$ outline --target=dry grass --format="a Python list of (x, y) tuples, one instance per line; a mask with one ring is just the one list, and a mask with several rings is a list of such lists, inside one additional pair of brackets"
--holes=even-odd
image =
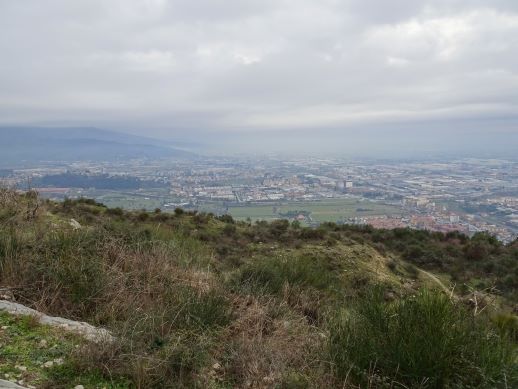
[(280, 303), (272, 298), (249, 296), (247, 297), (237, 297), (234, 302), (234, 309), (237, 319), (228, 327), (223, 336), (227, 347), (226, 353), (227, 357), (222, 374), (232, 377), (238, 387), (268, 388), (277, 386), (290, 379), (290, 374), (297, 374), (301, 380), (310, 375), (315, 380), (314, 374), (319, 361), (314, 357), (321, 351), (323, 337), (317, 328), (309, 325), (305, 317), (296, 313), (285, 303)]
[[(221, 286), (210, 269), (210, 255), (202, 250), (188, 250), (187, 237), (179, 244), (173, 240), (154, 240), (152, 233), (134, 234), (131, 228), (113, 231), (100, 226), (86, 226), (76, 231), (65, 223), (57, 224), (53, 229), (41, 229), (45, 224), (43, 220), (26, 218), (18, 211), (25, 206), (25, 199), (7, 196), (2, 202), (15, 201), (5, 205), (16, 208), (2, 221), (22, 228), (4, 228), (0, 231), (1, 267), (0, 282), (2, 286), (9, 286), (18, 300), (47, 313), (83, 320), (110, 328), (118, 338), (118, 342), (107, 344), (100, 348), (87, 347), (78, 351), (75, 368), (79, 371), (100, 370), (107, 376), (114, 375), (130, 377), (137, 387), (167, 387), (171, 382), (188, 386), (197, 381), (197, 373), (204, 365), (208, 350), (212, 345), (220, 327), (225, 326), (230, 319), (229, 306)], [(192, 254), (198, 257), (193, 262)]]
[[(117, 341), (96, 346), (86, 345), (75, 351), (70, 368), (73, 374), (101, 374), (104, 379), (127, 380), (135, 388), (172, 387), (306, 388), (339, 387), (352, 382), (353, 376), (335, 375), (328, 347), (333, 313), (356, 300), (376, 283), (381, 283), (393, 291), (391, 299), (404, 294), (404, 273), (391, 270), (387, 259), (369, 246), (343, 241), (334, 241), (331, 247), (319, 240), (326, 231), (318, 230), (312, 241), (299, 248), (287, 248), (281, 240), (265, 245), (247, 245), (239, 224), (229, 237), (224, 222), (214, 218), (202, 223), (193, 214), (166, 215), (159, 220), (121, 211), (112, 213), (93, 203), (44, 204), (35, 198), (0, 191), (0, 287), (9, 287), (18, 301), (48, 313), (86, 321), (109, 328), (117, 336)], [(202, 240), (192, 237), (192, 232), (198, 230), (215, 239)], [(229, 254), (213, 256), (224, 239)], [(82, 228), (74, 229), (69, 223), (71, 216), (80, 221)], [(67, 388), (67, 383), (56, 380), (48, 385)], [(342, 350), (335, 350), (335, 355), (342, 356)]]

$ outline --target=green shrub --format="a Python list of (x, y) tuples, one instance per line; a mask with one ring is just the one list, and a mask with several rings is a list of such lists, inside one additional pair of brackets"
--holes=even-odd
[(518, 342), (518, 316), (511, 314), (501, 313), (496, 315), (493, 319), (493, 321), (497, 327), (500, 331), (506, 334), (514, 340)]
[(218, 219), (223, 222), (227, 223), (231, 223), (231, 224), (235, 223), (234, 219), (233, 218), (230, 214), (225, 214), (220, 216), (219, 215)]
[(105, 210), (106, 214), (116, 216), (123, 216), (124, 212), (122, 208), (118, 207), (114, 208), (109, 208)]
[(274, 237), (278, 237), (287, 232), (290, 225), (289, 221), (284, 219), (279, 219), (281, 220), (275, 220), (271, 222), (269, 226), (269, 230), (270, 234)]
[(137, 220), (140, 222), (144, 222), (148, 220), (149, 218), (149, 214), (144, 210), (142, 210), (137, 216)]
[(235, 225), (233, 224), (226, 224), (223, 230), (224, 235), (228, 236), (232, 236), (236, 233), (237, 229)]
[(326, 231), (322, 229), (318, 229), (306, 227), (301, 229), (299, 235), (302, 240), (320, 240), (324, 238), (326, 234)]
[(323, 258), (302, 255), (302, 256), (292, 256), (268, 258), (255, 261), (243, 267), (239, 274), (238, 280), (240, 285), (245, 286), (253, 290), (277, 294), (281, 292), (286, 283), (323, 290), (330, 288), (336, 283), (336, 274), (331, 264)]
[(337, 376), (342, 380), (347, 377), (357, 385), (375, 382), (380, 386), (396, 382), (407, 387), (505, 387), (512, 387), (518, 384), (518, 367), (515, 362), (517, 354), (508, 338), (499, 335), (482, 322), (478, 322), (463, 308), (454, 304), (445, 296), (436, 292), (424, 290), (414, 297), (410, 297), (390, 303), (384, 301), (382, 290), (378, 288), (357, 304), (356, 309), (350, 312), (340, 312), (330, 323), (329, 353)]
[(27, 287), (23, 292), (30, 301), (36, 298), (50, 299), (44, 303), (49, 303), (52, 298), (58, 298), (57, 307), (68, 311), (69, 315), (77, 317), (95, 309), (98, 298), (107, 282), (106, 275), (102, 263), (102, 259), (98, 249), (103, 237), (95, 232), (79, 230), (66, 232), (58, 231), (46, 235), (44, 239), (38, 242), (38, 246), (34, 248), (35, 252), (31, 252), (30, 245), (24, 247), (23, 260), (12, 265), (17, 267), (20, 274), (31, 287)]

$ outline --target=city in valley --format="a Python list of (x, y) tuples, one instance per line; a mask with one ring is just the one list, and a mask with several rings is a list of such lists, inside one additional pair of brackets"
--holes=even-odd
[(44, 197), (55, 199), (86, 197), (94, 199), (110, 207), (170, 211), (179, 208), (230, 215), (239, 220), (269, 220), (282, 218), (313, 226), (326, 222), (368, 225), (379, 228), (393, 228), (406, 227), (446, 232), (457, 230), (470, 235), (485, 230), (505, 242), (511, 242), (518, 235), (518, 162), (503, 160), (483, 160), (471, 159), (440, 161), (406, 161), (402, 162), (356, 161), (311, 158), (285, 159), (271, 157), (266, 159), (205, 157), (192, 160), (137, 160), (114, 163), (88, 162), (40, 164), (36, 167), (0, 170), (1, 185), (22, 190), (35, 189)]

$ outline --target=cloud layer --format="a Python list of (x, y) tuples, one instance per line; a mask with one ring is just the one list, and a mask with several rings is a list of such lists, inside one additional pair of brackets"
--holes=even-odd
[(150, 130), (162, 135), (186, 132), (273, 131), (332, 128), (337, 131), (356, 126), (382, 127), (394, 123), (416, 123), (416, 129), (423, 122), (456, 120), (499, 119), (494, 127), (505, 117), (515, 124), (518, 111), (518, 2), (514, 0), (428, 0), (367, 1), (363, 0), (73, 0), (0, 0), (0, 115), (4, 123), (30, 123), (109, 126), (141, 132)]

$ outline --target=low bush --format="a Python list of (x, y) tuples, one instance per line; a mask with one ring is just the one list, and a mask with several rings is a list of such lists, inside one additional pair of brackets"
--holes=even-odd
[(252, 262), (244, 266), (239, 272), (238, 281), (240, 285), (255, 291), (277, 294), (281, 292), (286, 283), (293, 285), (307, 287), (312, 287), (316, 289), (323, 290), (330, 288), (336, 283), (337, 278), (332, 265), (323, 258), (302, 255), (298, 256), (289, 256), (268, 258)]
[(341, 379), (349, 379), (351, 384), (361, 385), (390, 386), (443, 388), (448, 387), (515, 387), (518, 383), (518, 370), (516, 349), (506, 336), (475, 320), (469, 312), (453, 303), (445, 296), (437, 292), (423, 290), (418, 295), (389, 303), (385, 302), (382, 290), (378, 288), (357, 304), (354, 310), (339, 313), (330, 323), (329, 352), (337, 376)]
[(121, 207), (117, 207), (115, 208), (109, 208), (105, 211), (107, 215), (120, 216), (121, 216), (125, 213), (124, 212)]

